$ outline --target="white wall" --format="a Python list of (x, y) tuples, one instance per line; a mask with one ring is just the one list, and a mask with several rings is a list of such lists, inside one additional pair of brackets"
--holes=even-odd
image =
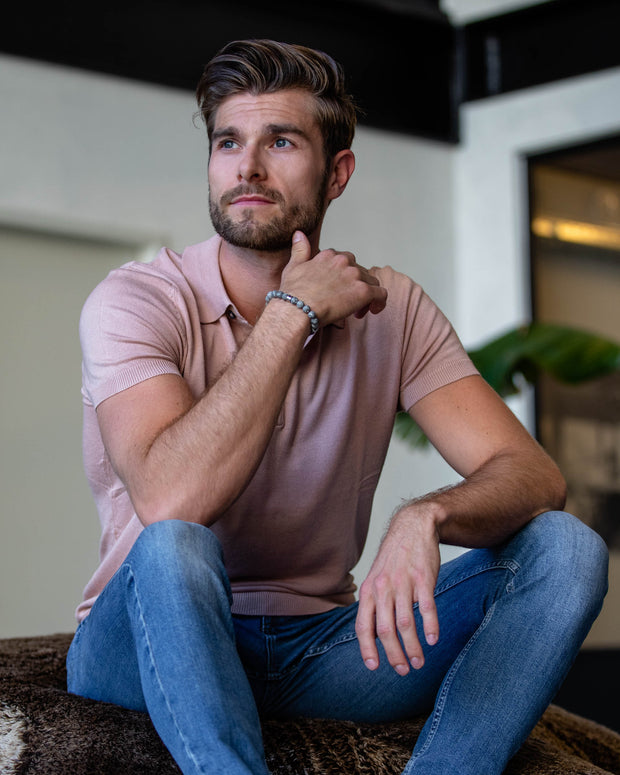
[[(79, 444), (79, 354), (70, 316), (77, 316), (88, 283), (133, 251), (139, 258), (164, 243), (177, 249), (210, 236), (206, 180), (207, 145), (203, 127), (192, 122), (195, 105), (191, 94), (4, 56), (0, 58), (0, 224), (31, 229), (38, 260), (54, 279), (41, 293), (63, 305), (62, 328), (55, 327), (56, 363), (63, 363), (63, 371), (23, 392), (11, 378), (10, 352), (27, 352), (34, 359), (44, 357), (47, 344), (23, 333), (20, 317), (36, 303), (20, 275), (26, 270), (12, 240), (26, 236), (9, 229), (0, 245), (4, 288), (14, 287), (8, 322), (2, 330), (1, 370), (8, 380), (0, 411), (2, 458), (13, 462), (0, 470), (0, 487), (4, 495), (0, 524), (0, 638), (72, 629), (74, 606), (95, 560), (97, 524), (75, 445)], [(364, 264), (392, 264), (413, 274), (451, 315), (454, 298), (453, 274), (452, 205), (453, 147), (360, 128), (355, 144), (359, 164), (347, 193), (330, 208), (323, 244), (353, 250)], [(395, 445), (377, 499), (376, 527), (370, 542), (373, 547), (398, 499), (446, 482), (441, 463), (433, 456), (415, 456)], [(27, 421), (35, 395), (38, 416), (46, 418), (47, 449), (35, 443), (36, 431)], [(43, 231), (53, 231), (67, 255), (63, 264), (57, 251), (40, 247)], [(15, 447), (25, 453), (24, 466), (15, 464)], [(105, 258), (98, 251), (107, 243)]]
[(152, 87), (60, 67), (2, 56), (0, 71), (2, 110), (0, 161), (0, 219), (6, 222), (45, 227), (70, 233), (158, 244), (162, 241), (189, 244), (202, 238), (207, 211), (206, 191), (203, 183), (206, 160), (206, 140), (200, 125), (191, 122), (195, 106), (191, 95), (175, 90)]

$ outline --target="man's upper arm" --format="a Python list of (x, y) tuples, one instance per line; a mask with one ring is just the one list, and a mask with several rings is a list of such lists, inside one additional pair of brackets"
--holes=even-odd
[(520, 450), (535, 454), (541, 449), (501, 399), (480, 376), (467, 376), (431, 392), (414, 404), (409, 413), (420, 426), (432, 443), (448, 463), (462, 476), (466, 477), (499, 452)]
[(129, 490), (140, 475), (142, 465), (151, 446), (159, 434), (189, 410), (194, 402), (189, 386), (182, 377), (172, 374), (164, 374), (143, 381), (104, 400), (97, 408), (97, 417), (104, 445), (116, 472)]

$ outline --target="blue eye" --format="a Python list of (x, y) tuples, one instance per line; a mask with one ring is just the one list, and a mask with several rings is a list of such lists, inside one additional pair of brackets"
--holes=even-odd
[(291, 144), (290, 140), (289, 140), (285, 138), (279, 138), (274, 143), (275, 147), (279, 148), (283, 148), (286, 147)]
[(220, 145), (221, 148), (226, 149), (232, 149), (236, 147), (236, 143), (232, 140), (224, 140)]

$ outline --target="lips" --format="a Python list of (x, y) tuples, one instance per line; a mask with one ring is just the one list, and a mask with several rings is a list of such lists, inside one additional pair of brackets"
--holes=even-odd
[(249, 189), (245, 186), (239, 186), (234, 189), (227, 191), (220, 199), (221, 206), (234, 205), (244, 205), (248, 206), (255, 205), (264, 205), (283, 204), (284, 198), (276, 189), (258, 188)]
[(273, 200), (261, 196), (255, 195), (247, 195), (245, 196), (237, 197), (230, 202), (234, 205), (242, 204), (260, 204), (258, 205), (267, 204), (274, 204)]

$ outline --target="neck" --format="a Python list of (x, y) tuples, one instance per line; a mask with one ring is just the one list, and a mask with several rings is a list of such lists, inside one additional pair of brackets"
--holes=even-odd
[[(258, 251), (245, 248), (240, 248), (222, 240), (219, 253), (220, 269), (226, 290), (231, 300), (244, 318), (254, 326), (265, 305), (265, 297), (268, 291), (280, 288), (282, 271), (289, 261), (291, 252), (290, 247), (280, 251)], [(318, 251), (319, 232), (309, 236), (313, 257)]]

